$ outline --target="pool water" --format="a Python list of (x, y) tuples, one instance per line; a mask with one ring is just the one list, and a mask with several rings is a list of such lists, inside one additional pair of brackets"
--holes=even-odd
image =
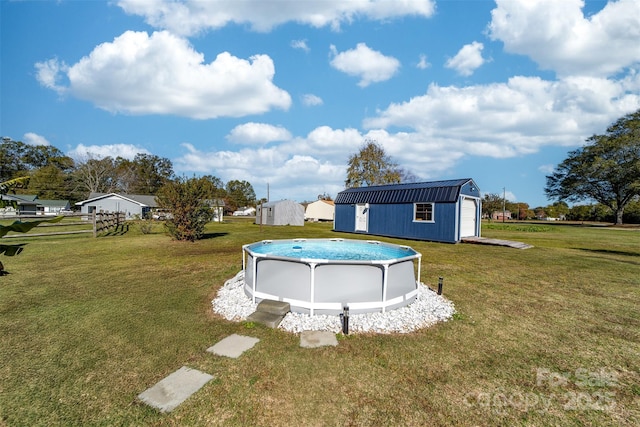
[(256, 253), (302, 259), (343, 260), (392, 260), (417, 254), (414, 250), (408, 247), (398, 246), (387, 246), (378, 242), (370, 242), (366, 241), (358, 242), (351, 241), (347, 242), (346, 241), (331, 241), (315, 242), (311, 241), (275, 242), (269, 242), (262, 245), (252, 245), (251, 250)]

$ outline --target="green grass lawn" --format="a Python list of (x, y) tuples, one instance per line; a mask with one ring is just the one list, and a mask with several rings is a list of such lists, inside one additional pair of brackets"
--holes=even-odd
[[(65, 425), (229, 425), (233, 426), (486, 425), (640, 425), (640, 231), (554, 224), (484, 224), (483, 236), (523, 241), (536, 247), (526, 250), (467, 244), (454, 245), (383, 238), (376, 239), (409, 245), (422, 253), (422, 281), (434, 288), (440, 275), (444, 278), (444, 295), (454, 302), (457, 312), (452, 320), (411, 334), (381, 335), (351, 335), (341, 338), (337, 347), (302, 349), (297, 335), (256, 325), (229, 322), (212, 313), (211, 302), (219, 288), (242, 268), (241, 245), (265, 239), (304, 237), (361, 237), (331, 231), (331, 224), (307, 224), (303, 227), (260, 227), (245, 219), (233, 219), (223, 224), (209, 224), (206, 239), (193, 243), (173, 242), (164, 234), (160, 223), (147, 235), (133, 222), (124, 232), (97, 238), (82, 235), (10, 240), (27, 243), (22, 255), (1, 258), (9, 274), (0, 278), (0, 426)], [(163, 415), (138, 401), (135, 396), (183, 365), (212, 374), (216, 378), (171, 413)], [(256, 336), (261, 342), (238, 359), (218, 357), (204, 350), (232, 333)]]

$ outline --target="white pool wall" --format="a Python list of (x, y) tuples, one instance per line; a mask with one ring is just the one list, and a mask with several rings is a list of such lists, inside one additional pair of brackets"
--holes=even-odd
[[(243, 268), (245, 272), (245, 293), (256, 302), (267, 299), (290, 302), (292, 311), (310, 314), (338, 314), (343, 312), (344, 307), (349, 307), (350, 313), (383, 312), (410, 304), (416, 299), (418, 283), (415, 273), (417, 264), (418, 278), (420, 274), (421, 254), (408, 247), (373, 241), (334, 239), (295, 239), (257, 242), (243, 247)], [(252, 251), (251, 246), (272, 243), (295, 243), (308, 242), (324, 242), (328, 245), (336, 245), (342, 242), (371, 245), (391, 246), (406, 249), (409, 255), (401, 258), (384, 260), (343, 260), (311, 259), (277, 256)]]

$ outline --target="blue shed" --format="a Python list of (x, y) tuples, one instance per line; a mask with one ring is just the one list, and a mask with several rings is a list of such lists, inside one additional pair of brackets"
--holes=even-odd
[(421, 240), (457, 243), (464, 237), (480, 236), (481, 218), (481, 201), (480, 190), (473, 180), (469, 178), (465, 179), (373, 186), (347, 189), (339, 193), (335, 200), (335, 210), (334, 231), (340, 231)]

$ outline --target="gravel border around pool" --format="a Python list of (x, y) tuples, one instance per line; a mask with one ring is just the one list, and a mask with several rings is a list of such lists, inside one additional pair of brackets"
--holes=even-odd
[[(422, 284), (418, 288), (418, 293), (415, 301), (409, 305), (382, 313), (373, 313), (357, 314), (349, 316), (349, 333), (407, 333), (428, 327), (436, 323), (446, 321), (452, 317), (455, 312), (454, 304)], [(257, 305), (252, 302), (244, 293), (244, 272), (240, 271), (235, 277), (226, 281), (212, 301), (213, 311), (219, 314), (227, 320), (238, 321), (243, 321), (256, 310)], [(303, 331), (328, 331), (338, 333), (342, 331), (342, 327), (339, 316), (325, 315), (313, 315), (289, 312), (280, 324), (279, 328), (292, 333), (299, 333)]]

